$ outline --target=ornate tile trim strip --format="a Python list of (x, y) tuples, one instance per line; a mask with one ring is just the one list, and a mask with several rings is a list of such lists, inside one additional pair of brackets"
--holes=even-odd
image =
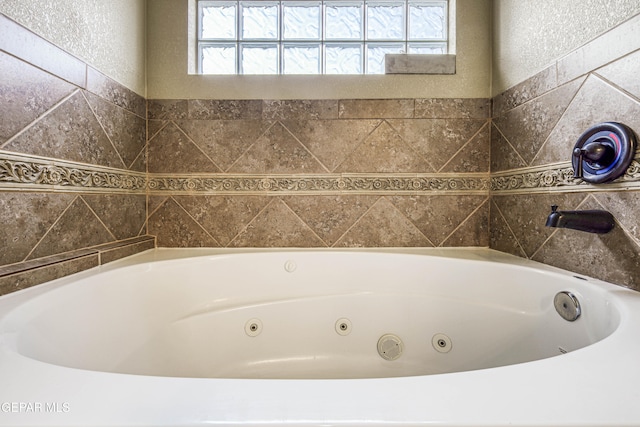
[(148, 183), (149, 192), (172, 192), (222, 193), (226, 194), (237, 193), (300, 193), (388, 193), (409, 192), (413, 193), (436, 192), (489, 192), (489, 181), (488, 176), (456, 176), (452, 177), (434, 176), (346, 176), (342, 175), (314, 176), (227, 176), (168, 177), (150, 175)]
[(67, 190), (107, 190), (111, 191), (120, 190), (135, 192), (146, 192), (146, 179), (144, 173), (138, 173), (55, 161), (3, 154), (0, 160), (0, 188), (18, 188), (26, 190), (32, 187), (38, 188), (61, 187)]
[(594, 185), (583, 182), (582, 180), (573, 178), (573, 169), (569, 164), (553, 165), (542, 168), (533, 168), (497, 174), (491, 177), (491, 192), (519, 192), (528, 193), (538, 191), (581, 191), (585, 190), (594, 191), (600, 191), (615, 190), (619, 188), (628, 188), (628, 184), (640, 184), (640, 163), (639, 159), (634, 159), (624, 176), (620, 179), (610, 184), (598, 185)]

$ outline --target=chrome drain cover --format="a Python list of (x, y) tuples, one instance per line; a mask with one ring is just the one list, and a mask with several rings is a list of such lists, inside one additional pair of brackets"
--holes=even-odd
[(581, 308), (578, 300), (575, 295), (570, 292), (566, 291), (561, 292), (557, 293), (554, 299), (554, 306), (559, 315), (566, 320), (571, 322), (576, 320), (580, 317), (581, 313)]

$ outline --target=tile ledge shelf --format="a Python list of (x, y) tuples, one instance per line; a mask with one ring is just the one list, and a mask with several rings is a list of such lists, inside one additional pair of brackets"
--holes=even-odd
[[(155, 236), (144, 235), (115, 242), (111, 242), (89, 248), (85, 248), (45, 257), (21, 262), (0, 267), (0, 295), (23, 289), (94, 267), (100, 266), (124, 257), (150, 249), (156, 248)], [(78, 266), (73, 267), (69, 270), (61, 271), (64, 266), (75, 262)]]

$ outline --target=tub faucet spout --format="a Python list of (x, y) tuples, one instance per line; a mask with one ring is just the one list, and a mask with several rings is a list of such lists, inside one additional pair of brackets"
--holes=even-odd
[(599, 234), (611, 232), (615, 224), (614, 218), (612, 214), (603, 210), (558, 211), (558, 205), (551, 206), (552, 211), (548, 217), (545, 226), (550, 227), (566, 228)]

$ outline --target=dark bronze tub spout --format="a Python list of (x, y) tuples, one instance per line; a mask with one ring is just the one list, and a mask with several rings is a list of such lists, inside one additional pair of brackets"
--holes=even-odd
[(601, 234), (610, 232), (614, 227), (615, 223), (613, 215), (607, 211), (601, 210), (562, 211), (557, 211), (558, 205), (551, 206), (552, 211), (548, 217), (545, 226), (550, 227), (566, 228), (593, 233), (597, 233)]

